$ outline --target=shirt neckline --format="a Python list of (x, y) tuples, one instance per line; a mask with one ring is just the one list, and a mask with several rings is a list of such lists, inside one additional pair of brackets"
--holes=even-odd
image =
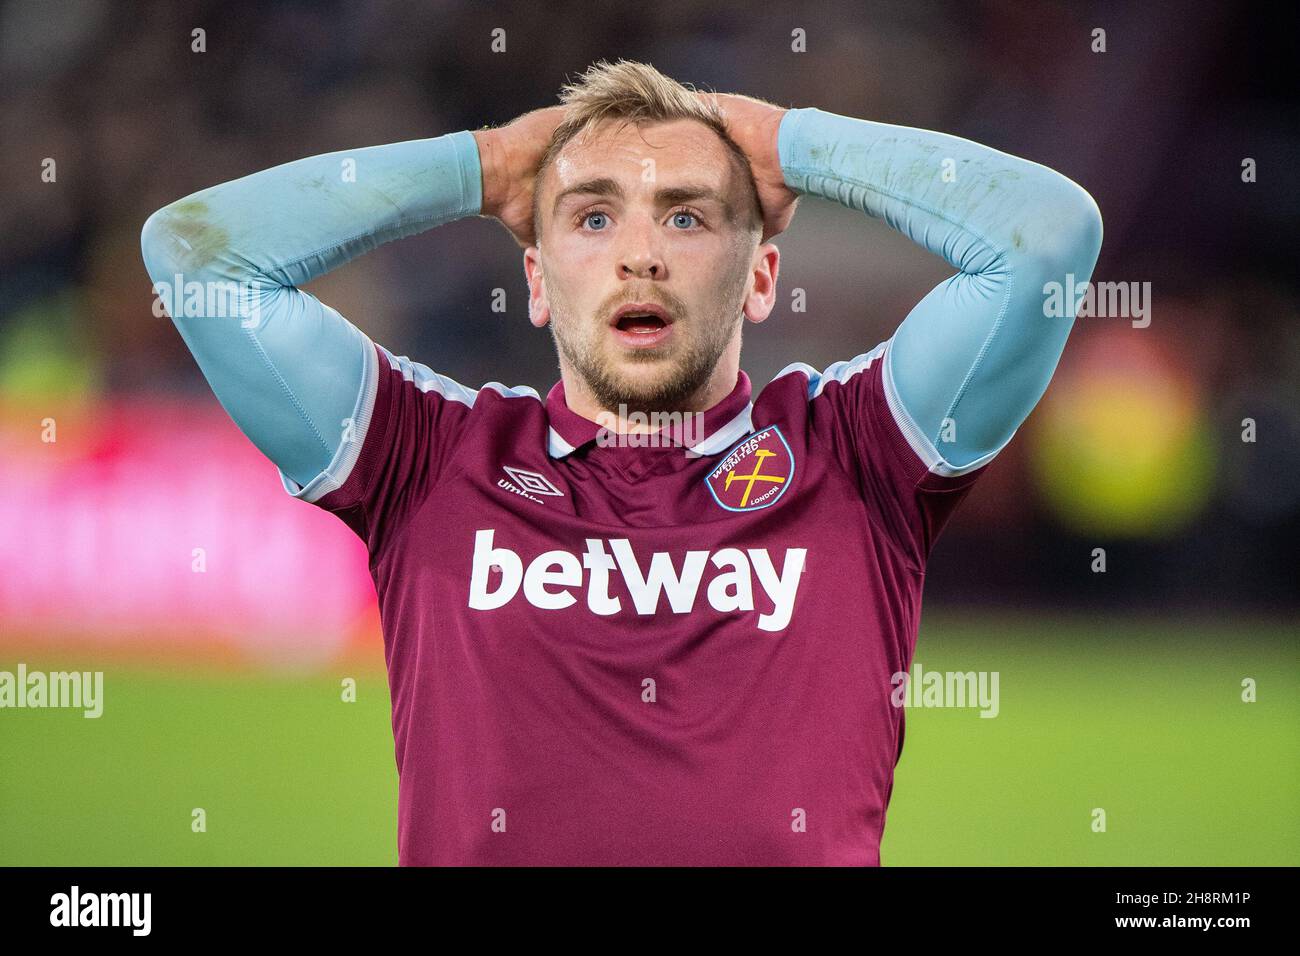
[(562, 380), (555, 383), (547, 394), (545, 403), (549, 421), (548, 452), (552, 458), (562, 458), (581, 447), (597, 441), (605, 448), (685, 448), (697, 455), (719, 454), (752, 430), (751, 382), (745, 371), (739, 370), (735, 385), (729, 394), (699, 416), (687, 415), (672, 421), (656, 436), (621, 436), (606, 429), (602, 425), (575, 412), (568, 406)]

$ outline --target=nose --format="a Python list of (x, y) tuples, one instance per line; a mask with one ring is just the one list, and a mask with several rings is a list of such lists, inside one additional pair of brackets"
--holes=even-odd
[(662, 278), (662, 266), (655, 257), (645, 255), (633, 257), (624, 257), (620, 267), (622, 278), (647, 278), (651, 279)]
[(626, 227), (622, 237), (625, 241), (619, 254), (618, 263), (619, 276), (623, 279), (633, 278), (662, 279), (666, 277), (666, 265), (655, 241), (653, 223), (644, 223), (637, 227)]

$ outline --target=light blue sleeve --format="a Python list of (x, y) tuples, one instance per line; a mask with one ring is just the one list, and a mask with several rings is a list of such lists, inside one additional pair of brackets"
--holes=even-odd
[(364, 423), (365, 380), (377, 373), (375, 348), (367, 336), (339, 313), (297, 287), (384, 243), (480, 212), (483, 187), (477, 142), (469, 130), (432, 138), (330, 153), (298, 160), (194, 193), (153, 213), (143, 226), (141, 244), (147, 270), (173, 321), (222, 406), (248, 438), (298, 487), (314, 481), (347, 447), (358, 448), (356, 428)]
[(881, 219), (960, 270), (925, 296), (906, 317), (887, 344), (884, 369), (887, 396), (912, 447), (940, 474), (961, 474), (985, 464), (1007, 443), (1045, 391), (1075, 319), (1073, 306), (1065, 317), (1049, 316), (1044, 306), (1046, 282), (1086, 284), (1096, 264), (1102, 239), (1102, 218), (1094, 200), (1081, 186), (1049, 168), (949, 134), (847, 117), (813, 108), (791, 109), (781, 121), (777, 147), (786, 183), (797, 192), (818, 195)]

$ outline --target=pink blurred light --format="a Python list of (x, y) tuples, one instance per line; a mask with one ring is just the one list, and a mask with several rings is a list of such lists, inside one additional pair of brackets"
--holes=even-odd
[[(56, 414), (57, 442), (41, 442), (39, 421), (28, 409), (0, 409), (6, 454), (0, 462), (0, 530), (0, 644), (41, 633), (75, 634), (88, 642), (120, 645), (134, 641), (223, 642), (236, 644), (258, 656), (320, 658), (340, 649), (376, 600), (363, 543), (337, 518), (284, 494), (276, 470), (220, 410), (152, 399), (119, 402), (84, 413)], [(205, 550), (206, 572), (192, 570), (196, 548)]]

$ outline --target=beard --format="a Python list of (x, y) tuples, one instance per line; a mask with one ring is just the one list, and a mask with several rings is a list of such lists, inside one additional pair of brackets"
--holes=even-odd
[[(639, 300), (621, 296), (604, 304), (593, 318), (578, 316), (567, 305), (565, 296), (552, 287), (550, 328), (559, 354), (582, 380), (601, 407), (615, 413), (622, 405), (630, 412), (697, 412), (691, 401), (704, 390), (728, 346), (743, 325), (743, 302), (748, 274), (743, 256), (729, 265), (721, 294), (710, 311), (686, 320), (687, 306), (677, 297), (661, 289)], [(673, 334), (664, 346), (645, 349), (619, 349), (609, 336), (605, 318), (626, 301), (656, 301), (674, 318)], [(631, 374), (634, 366), (643, 366), (639, 374)]]
[[(742, 319), (739, 312), (731, 322), (715, 318), (698, 322), (696, 334), (685, 340), (681, 336), (681, 324), (675, 322), (674, 337), (665, 347), (627, 351), (617, 358), (611, 358), (601, 337), (607, 333), (604, 325), (595, 326), (595, 335), (570, 334), (567, 321), (551, 321), (550, 326), (559, 352), (585, 384), (602, 408), (616, 412), (622, 405), (629, 412), (691, 412), (691, 400), (706, 386)], [(652, 377), (629, 374), (627, 365), (660, 365)]]

